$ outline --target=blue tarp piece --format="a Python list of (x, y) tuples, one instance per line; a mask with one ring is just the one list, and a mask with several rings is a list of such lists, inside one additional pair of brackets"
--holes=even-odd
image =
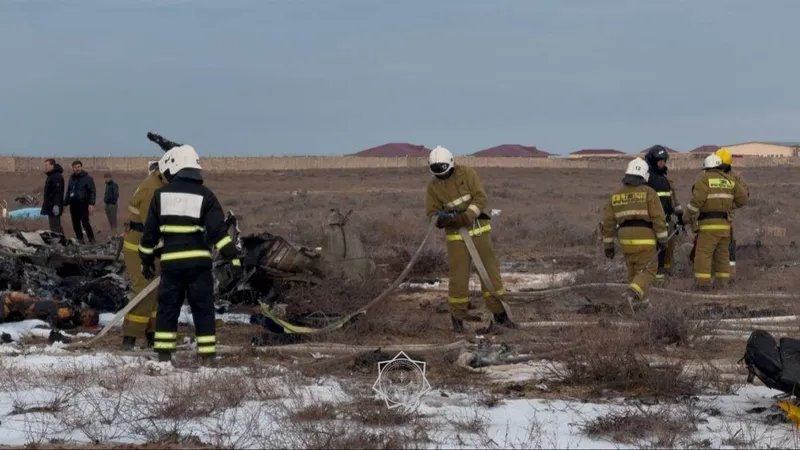
[(12, 211), (8, 211), (7, 215), (9, 220), (44, 220), (48, 216), (40, 215), (41, 209), (40, 207), (29, 207)]

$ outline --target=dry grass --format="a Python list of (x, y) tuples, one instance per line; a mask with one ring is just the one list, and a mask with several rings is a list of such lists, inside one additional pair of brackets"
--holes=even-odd
[(674, 398), (681, 396), (698, 394), (700, 388), (694, 379), (683, 374), (683, 364), (678, 362), (653, 366), (641, 355), (648, 342), (637, 330), (625, 329), (590, 328), (578, 332), (577, 341), (585, 344), (565, 357), (564, 369), (556, 368), (563, 386), (580, 386), (585, 388), (590, 396), (607, 396), (613, 393), (622, 393), (630, 395)]
[(700, 422), (700, 415), (698, 410), (689, 404), (655, 407), (657, 408), (630, 407), (600, 416), (583, 425), (583, 432), (589, 436), (595, 438), (606, 439), (617, 443), (657, 448), (674, 448), (678, 445), (684, 445), (689, 444), (687, 437), (697, 429)]

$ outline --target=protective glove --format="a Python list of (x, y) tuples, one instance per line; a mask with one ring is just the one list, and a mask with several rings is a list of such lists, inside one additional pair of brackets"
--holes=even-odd
[(53, 206), (52, 208), (52, 212), (54, 216), (58, 216), (60, 212), (61, 211), (59, 206)]
[(662, 253), (660, 252), (666, 251), (667, 247), (666, 243), (657, 242), (657, 253)]
[(609, 259), (613, 259), (615, 255), (615, 248), (606, 248), (605, 251), (605, 257)]
[(456, 220), (454, 214), (441, 213), (437, 218), (436, 224), (437, 228), (441, 228), (452, 227), (456, 226)]
[(682, 227), (685, 225), (683, 213), (679, 213), (681, 214), (676, 214), (677, 220), (676, 225)]
[(155, 266), (153, 262), (148, 262), (142, 261), (142, 270), (141, 272), (144, 278), (149, 281), (155, 278)]

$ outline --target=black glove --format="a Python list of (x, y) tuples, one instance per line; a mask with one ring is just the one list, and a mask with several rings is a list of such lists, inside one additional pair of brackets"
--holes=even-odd
[(676, 214), (677, 220), (676, 225), (683, 227), (685, 224), (683, 216), (683, 213), (679, 213), (681, 214)]
[(613, 248), (606, 248), (605, 250), (605, 254), (606, 258), (611, 259), (613, 259), (615, 255), (615, 249)]
[(149, 281), (155, 278), (155, 267), (154, 262), (148, 262), (142, 261), (142, 270), (141, 272), (144, 278)]
[(659, 242), (658, 244), (657, 242), (657, 253), (660, 253), (666, 250), (667, 249), (667, 245)]
[(451, 214), (441, 213), (437, 218), (436, 224), (437, 228), (441, 228), (452, 227), (456, 226), (456, 222), (455, 215)]

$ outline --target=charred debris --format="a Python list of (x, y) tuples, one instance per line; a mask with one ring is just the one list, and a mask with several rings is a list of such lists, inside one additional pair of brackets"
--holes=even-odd
[[(121, 252), (121, 237), (114, 237), (105, 243), (93, 245), (78, 245), (75, 240), (49, 231), (23, 231), (8, 229), (0, 231), (0, 290), (5, 306), (2, 312), (2, 321), (41, 319), (58, 328), (68, 329), (77, 326), (95, 326), (98, 313), (115, 312), (124, 306), (129, 298), (130, 286)], [(332, 273), (358, 284), (370, 278), (376, 267), (367, 256), (361, 238), (347, 226), (351, 213), (344, 215), (334, 208), (328, 217), (328, 228), (317, 247), (308, 247), (292, 243), (281, 237), (267, 232), (241, 236), (236, 216), (229, 211), (226, 221), (230, 234), (238, 244), (247, 270), (243, 273), (233, 271), (230, 266), (217, 266), (214, 270), (218, 311), (222, 312), (238, 307), (258, 310), (262, 303), (272, 306), (283, 301), (283, 293), (297, 285), (314, 286)], [(302, 316), (289, 319), (302, 321)]]

